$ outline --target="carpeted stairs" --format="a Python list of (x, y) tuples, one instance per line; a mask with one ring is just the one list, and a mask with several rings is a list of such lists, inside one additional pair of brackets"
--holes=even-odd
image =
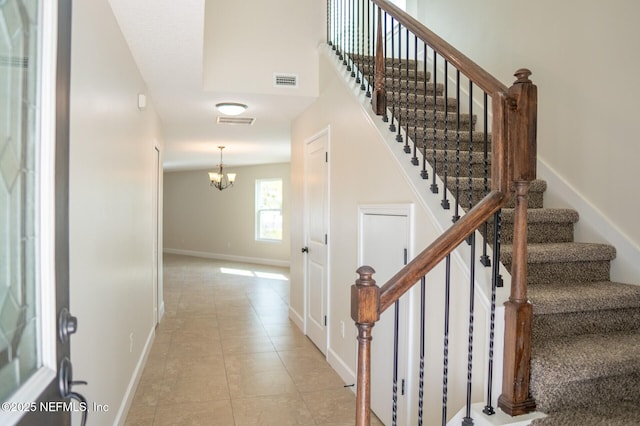
[[(543, 204), (545, 181), (537, 180), (532, 183), (529, 200), (528, 235), (528, 270), (529, 296), (534, 308), (531, 373), (531, 393), (536, 402), (538, 410), (548, 414), (546, 418), (534, 421), (533, 425), (640, 425), (640, 286), (610, 282), (610, 261), (615, 258), (615, 248), (610, 245), (574, 242), (573, 227), (578, 220), (578, 213), (574, 210), (545, 208)], [(443, 85), (429, 83), (425, 86), (420, 80), (416, 84), (413, 62), (409, 62), (409, 80), (405, 80), (407, 61), (403, 61), (402, 78), (391, 78), (391, 63), (387, 62), (386, 82), (388, 105), (403, 128), (408, 124), (407, 134), (421, 146), (426, 130), (427, 159), (433, 165), (433, 104), (437, 105), (436, 158), (437, 172), (442, 177), (447, 157), (448, 188), (454, 192), (456, 181), (451, 176), (457, 166), (462, 177), (458, 182), (462, 205), (468, 205), (468, 189), (472, 187), (474, 203), (482, 197), (485, 189), (484, 172), (483, 133), (473, 134), (471, 162), (469, 156), (469, 131), (460, 134), (459, 153), (455, 151), (456, 99), (447, 100), (448, 117), (448, 144), (445, 148)], [(510, 270), (512, 255), (513, 208), (504, 208), (503, 215), (501, 261)], [(475, 124), (476, 118), (461, 114), (460, 129), (466, 129)], [(370, 68), (365, 60), (361, 67), (367, 75)], [(428, 74), (418, 72), (418, 79), (429, 78)], [(468, 178), (470, 168), (473, 176), (471, 186)]]

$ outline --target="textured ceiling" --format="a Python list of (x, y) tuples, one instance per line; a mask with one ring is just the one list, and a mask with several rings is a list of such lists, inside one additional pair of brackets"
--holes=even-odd
[[(317, 59), (316, 47), (323, 39), (323, 3), (316, 0), (248, 0), (239, 2), (218, 0), (108, 0), (148, 88), (148, 95), (156, 106), (162, 124), (164, 143), (164, 170), (180, 170), (213, 168), (219, 160), (218, 145), (225, 145), (224, 159), (227, 166), (287, 162), (290, 158), (290, 121), (315, 99), (318, 90)], [(255, 123), (250, 126), (216, 124), (217, 112), (213, 105), (224, 101), (241, 102), (250, 106), (242, 116), (255, 118)], [(296, 74), (299, 84), (297, 88), (276, 88), (273, 84), (274, 73)]]

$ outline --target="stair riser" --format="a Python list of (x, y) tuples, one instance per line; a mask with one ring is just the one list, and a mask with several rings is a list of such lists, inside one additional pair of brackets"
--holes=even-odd
[[(474, 149), (475, 152), (480, 152), (484, 150), (485, 140), (485, 134), (481, 131), (476, 131), (471, 134), (468, 132), (464, 132), (459, 135), (460, 144), (468, 144), (470, 139), (473, 141)], [(415, 133), (419, 142), (423, 139), (425, 131), (427, 140), (430, 146), (434, 138), (434, 131), (432, 123), (427, 123), (427, 126), (409, 126), (408, 132), (411, 136)], [(458, 137), (455, 131), (453, 132), (448, 130), (446, 133), (443, 129), (436, 129), (435, 139), (440, 142), (444, 141), (446, 136), (450, 149), (455, 146), (455, 142)], [(488, 134), (486, 144), (489, 152), (491, 149), (491, 134)]]
[[(532, 330), (533, 346), (538, 341), (559, 337), (569, 336), (577, 334), (594, 334), (598, 333), (605, 334), (633, 329), (640, 329), (640, 311), (636, 308), (602, 310), (598, 311), (576, 312), (561, 313), (555, 314), (536, 315), (534, 305), (534, 314)], [(578, 287), (575, 291), (579, 291)]]
[[(365, 64), (361, 64), (356, 60), (355, 65), (358, 70), (364, 72), (365, 76), (369, 78), (373, 79), (374, 66), (366, 63)], [(396, 67), (396, 69), (388, 65), (385, 69), (385, 77), (390, 78), (394, 75), (396, 79), (400, 76), (399, 71)], [(417, 74), (417, 78), (419, 82), (428, 81), (431, 79), (431, 73), (429, 72), (426, 73), (426, 79), (423, 69), (418, 68)], [(411, 66), (408, 70), (409, 76), (408, 78), (414, 80), (416, 79), (416, 73), (415, 66)], [(407, 77), (407, 69), (403, 68), (401, 72), (401, 76), (406, 79)]]
[[(425, 110), (427, 113), (427, 117), (433, 117), (434, 99), (436, 104), (436, 112), (443, 112), (445, 108), (444, 98), (440, 97), (426, 96), (426, 101), (424, 95), (416, 96), (409, 95), (408, 97), (403, 94), (401, 96), (400, 94), (387, 91), (387, 105), (390, 110), (393, 101), (397, 109), (399, 105), (412, 109), (416, 108), (420, 110), (423, 115)], [(456, 105), (454, 100), (450, 100), (447, 102), (446, 109), (451, 113), (456, 113)]]
[(415, 93), (419, 95), (427, 94), (433, 96), (435, 91), (436, 96), (442, 96), (444, 88), (444, 86), (440, 84), (435, 85), (432, 83), (427, 83), (426, 87), (421, 81), (417, 83), (413, 80), (409, 80), (393, 79), (388, 76), (385, 80), (385, 88), (394, 92), (407, 93)]
[(586, 407), (593, 403), (595, 397), (599, 403), (614, 402), (619, 400), (636, 401), (640, 402), (640, 374), (634, 374), (622, 376), (610, 376), (603, 378), (564, 384), (560, 387), (542, 383), (535, 379), (540, 376), (538, 371), (545, 367), (538, 366), (534, 358), (531, 369), (531, 392), (536, 401), (538, 411), (549, 412), (558, 410), (577, 409)]
[[(461, 118), (460, 126), (458, 127), (455, 118), (448, 121), (446, 127), (443, 119), (437, 122), (436, 128), (440, 130), (447, 129), (448, 137), (450, 138), (449, 143), (450, 143), (449, 148), (455, 146), (458, 129), (461, 133), (467, 133), (476, 125), (470, 125), (470, 123)], [(427, 118), (426, 122), (420, 117), (416, 119), (407, 118), (407, 116), (396, 111), (393, 118), (398, 120), (400, 127), (406, 128), (407, 124), (410, 128), (417, 127), (423, 127), (426, 125), (433, 128), (433, 121)]]
[[(576, 262), (536, 263), (529, 263), (527, 277), (529, 285), (538, 284), (561, 285), (567, 283), (601, 281), (605, 281), (609, 280), (610, 272), (610, 261), (578, 261)], [(510, 270), (512, 265), (505, 262), (505, 266)]]
[[(552, 243), (573, 242), (573, 223), (529, 223), (527, 229), (527, 243)], [(501, 229), (501, 243), (513, 244), (513, 223), (503, 223)], [(489, 236), (491, 241), (493, 237), (494, 228), (491, 222), (488, 227)]]
[[(529, 194), (529, 200), (528, 204), (530, 208), (542, 208), (543, 204), (543, 193), (541, 192), (531, 191)], [(474, 189), (472, 199), (474, 205), (478, 203), (486, 194), (482, 191)], [(467, 205), (468, 195), (468, 190), (460, 190), (460, 199), (465, 201), (465, 205)], [(507, 208), (513, 208), (515, 205), (515, 199), (513, 196), (509, 201), (504, 207)], [(455, 195), (455, 186), (450, 184), (448, 189)], [(464, 178), (460, 179), (463, 180)]]

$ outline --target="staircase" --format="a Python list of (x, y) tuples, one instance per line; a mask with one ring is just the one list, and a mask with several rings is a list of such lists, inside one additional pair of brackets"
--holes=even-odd
[[(575, 210), (546, 208), (542, 200), (547, 183), (537, 179), (532, 184), (529, 197), (528, 234), (528, 290), (534, 313), (532, 332), (531, 393), (537, 404), (537, 410), (549, 414), (546, 418), (533, 421), (533, 425), (640, 425), (640, 286), (609, 281), (610, 263), (616, 256), (615, 247), (603, 244), (574, 242), (573, 228), (579, 217)], [(393, 69), (389, 60), (386, 65), (387, 110), (392, 111), (404, 137), (409, 137), (407, 162), (413, 154), (414, 138), (418, 152), (426, 142), (428, 162), (433, 165), (435, 159), (437, 173), (442, 178), (447, 170), (447, 186), (453, 194), (458, 189), (461, 206), (467, 206), (470, 194), (474, 204), (485, 194), (485, 158), (483, 154), (483, 134), (473, 134), (473, 143), (469, 143), (469, 126), (474, 129), (476, 118), (460, 114), (460, 139), (455, 142), (456, 124), (456, 98), (443, 99), (443, 84), (423, 84), (430, 79), (429, 73), (415, 72), (413, 62), (405, 60), (400, 68)], [(513, 211), (511, 204), (502, 211), (502, 230), (501, 261), (510, 270), (512, 257)], [(364, 75), (373, 75), (372, 60), (354, 59), (364, 64)], [(437, 106), (437, 125), (434, 151), (433, 104)], [(451, 178), (456, 167), (461, 178)], [(411, 70), (406, 80), (406, 66)], [(493, 224), (489, 223), (489, 236)]]

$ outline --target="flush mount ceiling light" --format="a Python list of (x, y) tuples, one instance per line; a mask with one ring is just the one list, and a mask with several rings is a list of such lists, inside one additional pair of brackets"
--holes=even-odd
[(239, 115), (247, 109), (247, 105), (238, 103), (225, 102), (216, 104), (216, 108), (223, 114), (228, 115)]

